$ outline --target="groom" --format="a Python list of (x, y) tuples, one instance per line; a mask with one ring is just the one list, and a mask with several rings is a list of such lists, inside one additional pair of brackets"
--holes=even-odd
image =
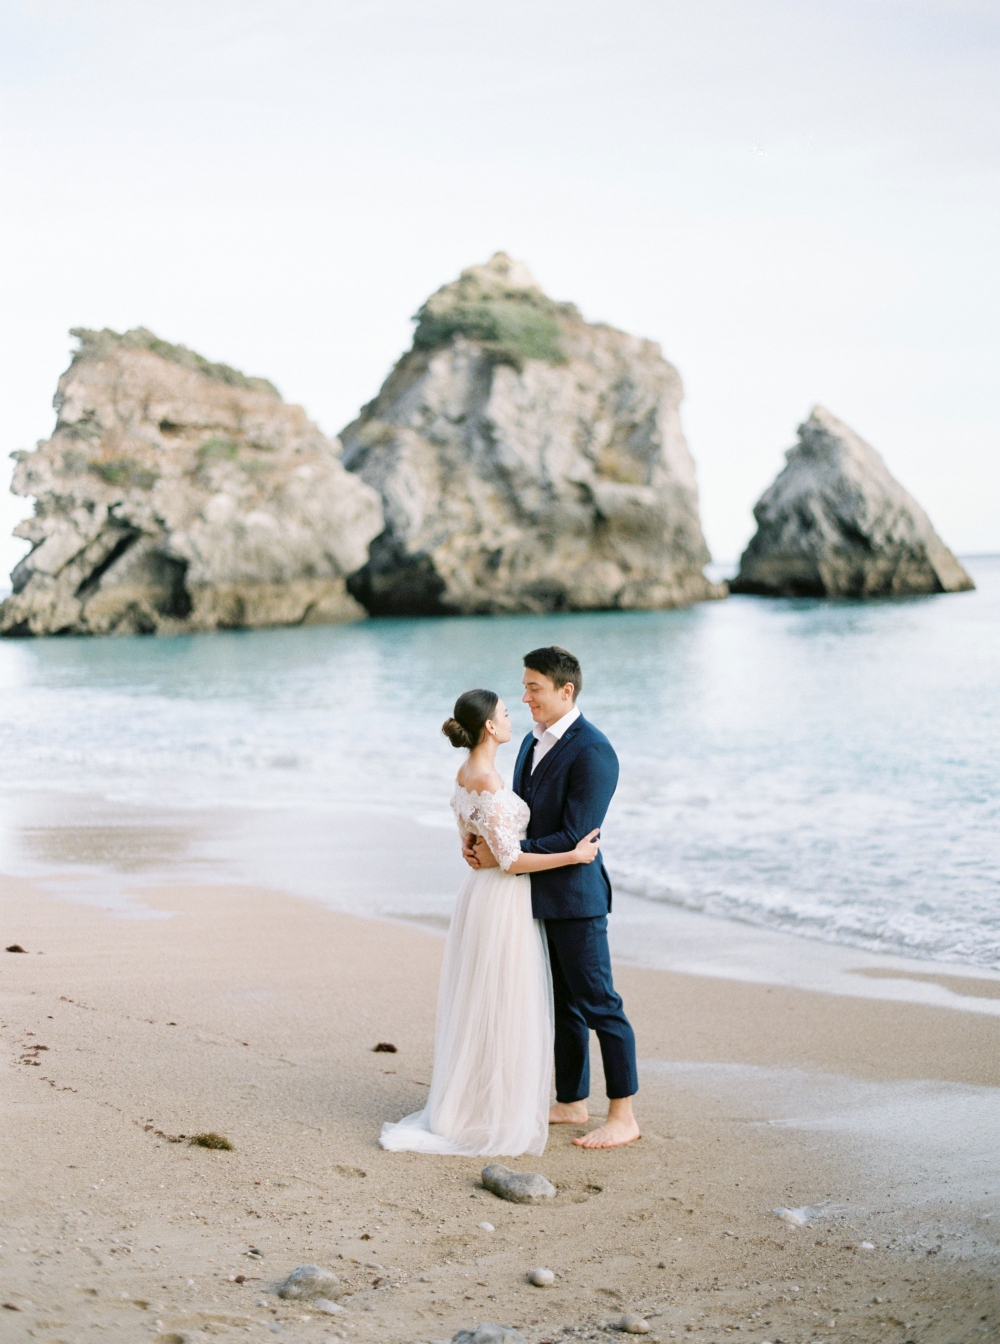
[[(613, 983), (607, 939), (607, 915), (611, 908), (611, 884), (602, 860), (531, 874), (532, 916), (545, 921), (552, 971), (555, 1009), (555, 1063), (557, 1103), (550, 1110), (550, 1123), (586, 1124), (588, 1117), (590, 1029), (596, 1032), (601, 1049), (609, 1101), (606, 1123), (572, 1142), (585, 1148), (607, 1148), (626, 1144), (641, 1137), (630, 1100), (638, 1090), (634, 1036)], [(532, 809), (527, 838), (520, 843), (526, 852), (553, 853), (572, 849), (583, 836), (603, 822), (618, 781), (618, 758), (606, 737), (583, 717), (575, 703), (583, 684), (579, 660), (565, 649), (552, 645), (524, 655), (524, 697), (536, 725), (521, 744), (514, 775), (514, 790)], [(472, 868), (496, 866), (496, 860), (482, 839), (467, 837), (463, 853)]]

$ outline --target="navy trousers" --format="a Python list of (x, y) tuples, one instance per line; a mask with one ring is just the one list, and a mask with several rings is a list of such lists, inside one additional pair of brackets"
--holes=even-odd
[(591, 1028), (596, 1032), (601, 1049), (608, 1097), (614, 1099), (632, 1096), (638, 1091), (634, 1033), (624, 1012), (622, 999), (614, 989), (607, 937), (607, 916), (547, 921), (546, 928), (553, 979), (555, 1018), (555, 1068), (557, 1101), (570, 1102), (586, 1099), (590, 1092), (589, 1044)]

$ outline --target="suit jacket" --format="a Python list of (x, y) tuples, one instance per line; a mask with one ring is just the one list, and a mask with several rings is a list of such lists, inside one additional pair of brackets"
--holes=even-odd
[[(521, 743), (514, 774), (514, 790), (532, 809), (526, 839), (521, 842), (522, 851), (536, 853), (557, 853), (572, 849), (585, 834), (602, 825), (619, 777), (619, 761), (608, 739), (581, 715), (543, 757), (536, 770), (531, 772), (532, 753), (536, 738), (530, 732)], [(601, 856), (593, 864), (571, 866), (531, 874), (533, 917), (548, 920), (607, 916), (612, 904), (612, 887)]]

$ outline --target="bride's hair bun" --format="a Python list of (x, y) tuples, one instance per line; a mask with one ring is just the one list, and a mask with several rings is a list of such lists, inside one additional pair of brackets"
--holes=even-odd
[(471, 749), (474, 744), (467, 731), (455, 717), (449, 717), (442, 726), (442, 731), (454, 747), (459, 748)]
[(499, 698), (496, 693), (483, 689), (476, 689), (463, 693), (456, 702), (452, 716), (442, 724), (442, 731), (454, 747), (470, 750), (479, 744), (486, 722), (493, 717)]

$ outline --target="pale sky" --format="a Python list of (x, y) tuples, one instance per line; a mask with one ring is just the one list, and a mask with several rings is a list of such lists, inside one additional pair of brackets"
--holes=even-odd
[[(525, 261), (551, 296), (576, 302), (586, 316), (657, 340), (685, 380), (684, 425), (699, 471), (705, 532), (716, 559), (736, 558), (753, 529), (751, 510), (813, 404), (820, 401), (875, 445), (958, 553), (1000, 551), (1000, 109), (1000, 3), (968, 0), (514, 0), (488, 5), (464, 0), (3, 0), (0, 10), (0, 182), (3, 452), (30, 446), (53, 431), (52, 393), (70, 355), (69, 327), (145, 327), (274, 383), (332, 434), (353, 418), (410, 340), (410, 317), (430, 291), (500, 248)], [(5, 495), (0, 506), (0, 579), (26, 547), (8, 534), (31, 504)]]

